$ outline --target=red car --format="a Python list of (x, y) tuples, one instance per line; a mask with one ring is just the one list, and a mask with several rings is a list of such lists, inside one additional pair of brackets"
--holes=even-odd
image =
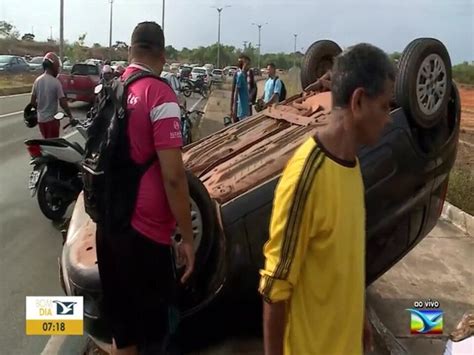
[(100, 70), (98, 66), (91, 64), (75, 64), (72, 68), (70, 74), (63, 73), (58, 76), (63, 88), (63, 90), (67, 98), (71, 101), (83, 101), (92, 104), (95, 98), (94, 91), (95, 86), (100, 82)]

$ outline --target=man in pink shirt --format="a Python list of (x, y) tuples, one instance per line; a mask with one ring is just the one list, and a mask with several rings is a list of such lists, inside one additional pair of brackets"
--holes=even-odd
[[(181, 155), (182, 140), (180, 126), (180, 109), (172, 88), (165, 82), (155, 77), (146, 77), (133, 82), (127, 89), (128, 135), (131, 157), (138, 166), (153, 161), (142, 177), (139, 183), (135, 209), (128, 229), (112, 236), (102, 236), (98, 231), (97, 244), (98, 265), (103, 289), (105, 317), (109, 323), (114, 340), (116, 354), (138, 354), (139, 350), (145, 353), (160, 353), (163, 340), (170, 334), (170, 308), (177, 301), (173, 298), (176, 292), (171, 244), (171, 238), (177, 223), (183, 238), (178, 247), (178, 256), (186, 266), (181, 282), (185, 283), (193, 271), (194, 263), (193, 234), (192, 230), (188, 187)], [(131, 64), (123, 74), (122, 80), (139, 71), (147, 71), (159, 77), (165, 63), (164, 36), (160, 26), (153, 22), (144, 22), (137, 25), (132, 35), (130, 53)]]

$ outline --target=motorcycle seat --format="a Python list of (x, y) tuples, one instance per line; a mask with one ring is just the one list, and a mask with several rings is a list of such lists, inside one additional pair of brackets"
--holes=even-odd
[(82, 155), (85, 153), (84, 149), (82, 148), (80, 144), (76, 142), (72, 142), (68, 141), (63, 138), (51, 138), (49, 139), (33, 139), (25, 141), (25, 144), (30, 145), (35, 145), (35, 144), (39, 145), (48, 146), (61, 147), (65, 148), (66, 147), (70, 147), (74, 149)]

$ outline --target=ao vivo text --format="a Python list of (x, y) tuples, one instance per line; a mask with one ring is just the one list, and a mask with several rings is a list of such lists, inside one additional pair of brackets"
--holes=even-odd
[(414, 301), (413, 306), (415, 308), (416, 308), (435, 309), (440, 308), (440, 302), (439, 302), (435, 300), (427, 299), (429, 300), (422, 300)]

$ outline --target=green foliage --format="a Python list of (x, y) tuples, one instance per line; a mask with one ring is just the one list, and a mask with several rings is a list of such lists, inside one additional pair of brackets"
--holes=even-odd
[(453, 169), (450, 174), (447, 196), (447, 200), (454, 205), (460, 208), (464, 211), (474, 216), (474, 174), (472, 169), (466, 168), (462, 169), (458, 167)]
[(464, 62), (464, 63), (453, 66), (452, 71), (453, 79), (459, 83), (474, 85), (474, 65), (467, 63), (469, 62)]

